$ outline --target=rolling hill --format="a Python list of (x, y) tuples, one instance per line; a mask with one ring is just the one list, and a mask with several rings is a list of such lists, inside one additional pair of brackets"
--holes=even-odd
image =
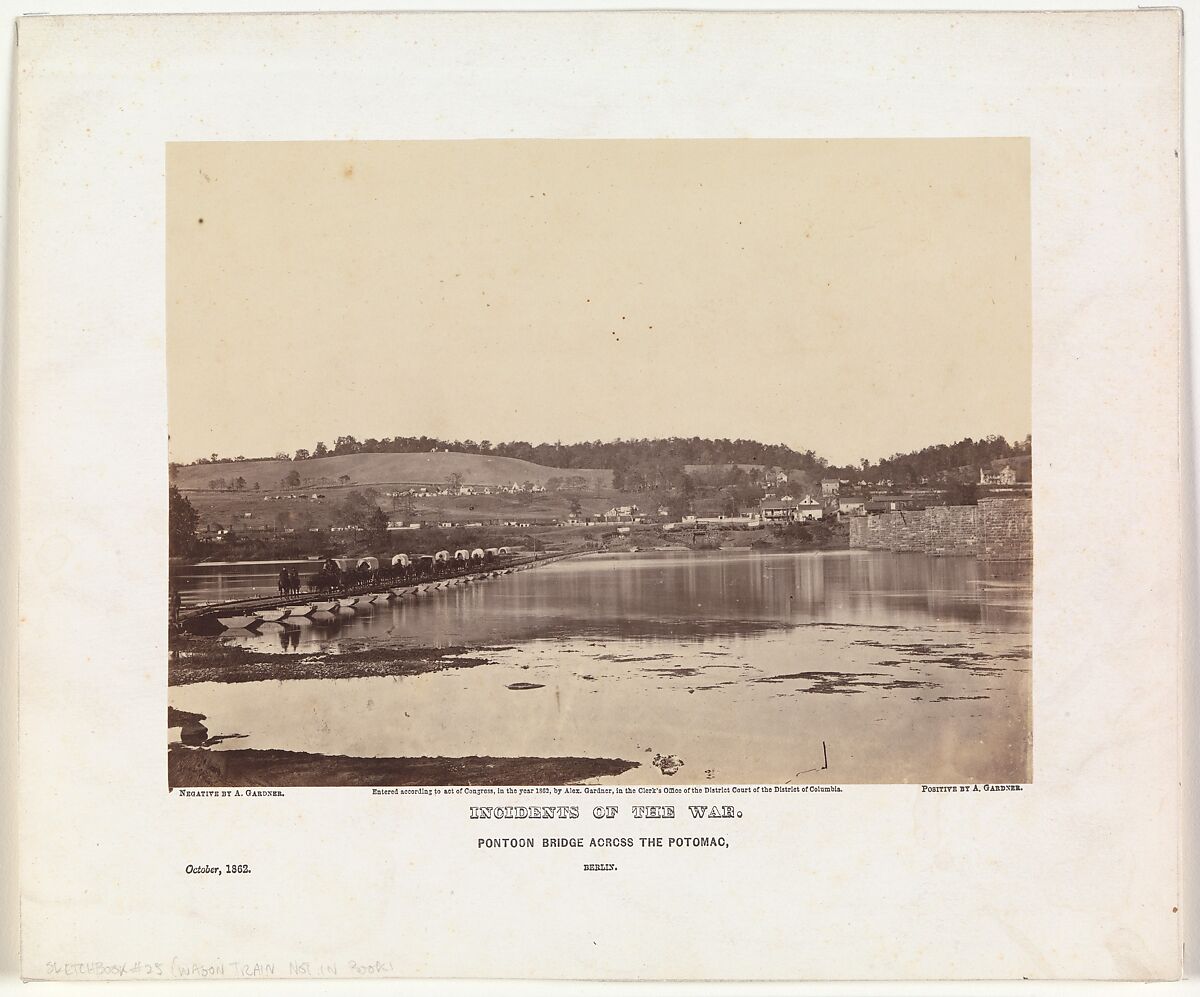
[(542, 485), (552, 478), (583, 477), (591, 488), (611, 488), (613, 471), (600, 469), (568, 469), (545, 466), (514, 458), (457, 452), (424, 452), (420, 453), (358, 453), (296, 461), (275, 459), (237, 461), (179, 466), (174, 482), (183, 491), (207, 490), (213, 480), (222, 479), (230, 483), (240, 476), (246, 480), (248, 490), (257, 484), (262, 491), (286, 489), (282, 482), (294, 468), (301, 477), (301, 487), (339, 484), (340, 476), (347, 475), (354, 486), (408, 484), (444, 484), (452, 473), (460, 475), (463, 485), (493, 485), (529, 482)]

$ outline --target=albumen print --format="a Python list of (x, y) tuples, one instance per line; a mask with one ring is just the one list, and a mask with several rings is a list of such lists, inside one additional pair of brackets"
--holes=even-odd
[(1022, 138), (894, 140), (563, 140), (169, 144), (166, 158), (170, 518), (169, 786), (1026, 783), (1033, 779), (1030, 239), (1029, 144)]

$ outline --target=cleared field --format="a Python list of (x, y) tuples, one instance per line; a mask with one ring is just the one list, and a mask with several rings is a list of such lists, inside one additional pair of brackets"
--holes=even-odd
[(351, 486), (430, 483), (443, 485), (452, 474), (461, 475), (463, 485), (492, 485), (530, 482), (543, 485), (552, 478), (580, 477), (586, 479), (588, 489), (611, 489), (612, 471), (603, 469), (567, 469), (544, 466), (513, 458), (454, 452), (429, 453), (375, 453), (351, 454), (298, 461), (286, 460), (255, 460), (184, 466), (179, 468), (174, 482), (184, 491), (209, 489), (212, 481), (222, 478), (230, 482), (241, 476), (251, 490), (257, 484), (262, 491), (287, 490), (282, 483), (293, 469), (299, 473), (302, 487), (335, 485), (343, 475), (349, 476)]
[[(393, 521), (533, 521), (565, 518), (570, 514), (572, 501), (578, 501), (583, 513), (596, 516), (614, 506), (636, 504), (652, 512), (658, 507), (653, 496), (617, 492), (608, 489), (579, 493), (552, 492), (514, 495), (470, 496), (438, 496), (414, 499), (411, 516), (405, 511), (403, 502), (381, 495), (375, 501)], [(362, 490), (358, 485), (320, 487), (324, 499), (316, 501), (303, 497), (264, 501), (265, 496), (277, 494), (279, 490), (234, 492), (201, 490), (187, 492), (203, 523), (240, 525), (243, 529), (267, 526), (299, 528), (325, 528), (345, 524), (338, 508), (351, 490)], [(373, 486), (382, 491), (390, 487), (388, 483)]]

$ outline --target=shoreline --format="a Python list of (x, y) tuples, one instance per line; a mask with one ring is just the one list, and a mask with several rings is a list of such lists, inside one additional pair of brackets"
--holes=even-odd
[(316, 651), (302, 655), (283, 655), (224, 644), (219, 637), (178, 633), (169, 637), (168, 687), (208, 682), (237, 683), (273, 680), (317, 680), (322, 679), (407, 676), (458, 668), (469, 668), (491, 663), (490, 659), (479, 655), (489, 647), (448, 646), (443, 648), (364, 647), (336, 652)]
[(200, 787), (323, 787), (487, 785), (508, 786), (570, 785), (588, 779), (621, 774), (639, 766), (638, 762), (615, 758), (466, 756), (460, 757), (362, 757), (329, 755), (274, 749), (230, 749), (213, 751), (204, 747), (169, 744), (167, 761), (168, 789)]

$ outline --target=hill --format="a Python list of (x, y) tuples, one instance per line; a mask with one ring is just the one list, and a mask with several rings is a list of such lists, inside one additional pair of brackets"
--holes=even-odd
[(748, 473), (767, 469), (767, 465), (750, 463), (726, 463), (724, 464), (684, 464), (683, 469), (684, 473), (693, 476), (708, 476), (724, 474), (728, 473), (733, 467)]
[(1030, 456), (1018, 456), (1009, 458), (999, 458), (991, 461), (991, 470), (996, 473), (1006, 467), (1010, 467), (1016, 475), (1016, 481), (1023, 483), (1032, 482), (1032, 462)]
[(904, 487), (926, 482), (932, 483), (956, 481), (967, 483), (978, 480), (979, 468), (990, 467), (997, 470), (1007, 462), (1015, 460), (1014, 468), (1018, 474), (1018, 480), (1028, 481), (1031, 464), (1032, 437), (1028, 436), (1022, 441), (1010, 443), (1002, 436), (989, 436), (977, 440), (969, 437), (955, 443), (935, 445), (907, 453), (893, 455), (873, 463), (864, 460), (859, 466), (829, 467), (830, 475), (855, 481), (860, 480), (870, 483), (890, 482), (895, 486)]
[(272, 491), (287, 487), (283, 483), (293, 469), (300, 475), (301, 487), (338, 484), (343, 476), (348, 476), (350, 485), (444, 484), (451, 475), (459, 474), (463, 485), (493, 485), (530, 482), (544, 486), (551, 478), (580, 477), (586, 479), (587, 487), (607, 489), (612, 486), (612, 471), (599, 469), (568, 469), (544, 466), (516, 458), (468, 453), (359, 453), (303, 460), (266, 459), (185, 465), (178, 468), (174, 482), (183, 491), (208, 490), (219, 478), (230, 484), (239, 477), (245, 478), (247, 489)]

